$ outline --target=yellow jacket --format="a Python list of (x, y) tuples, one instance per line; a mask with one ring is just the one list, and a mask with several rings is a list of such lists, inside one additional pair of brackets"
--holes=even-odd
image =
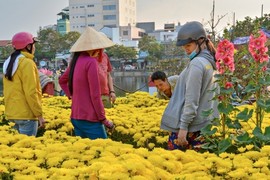
[[(7, 119), (18, 120), (37, 120), (37, 117), (42, 116), (42, 109), (41, 102), (42, 96), (40, 83), (38, 71), (35, 63), (33, 60), (34, 56), (32, 54), (25, 52), (21, 52), (21, 56), (18, 56), (16, 65), (14, 65), (13, 70), (15, 71), (12, 77), (12, 81), (10, 81), (4, 77), (3, 80), (3, 87), (5, 107), (5, 112)], [(6, 68), (9, 61), (8, 58), (4, 64), (3, 70), (5, 76)]]

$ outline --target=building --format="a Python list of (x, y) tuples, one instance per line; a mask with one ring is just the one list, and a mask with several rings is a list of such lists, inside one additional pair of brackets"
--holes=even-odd
[(145, 36), (145, 30), (137, 27), (128, 25), (129, 26), (120, 26), (120, 35), (123, 41), (124, 40), (137, 40), (141, 39), (144, 34)]
[(69, 0), (69, 7), (70, 29), (72, 31), (77, 31), (82, 33), (85, 27), (89, 26), (94, 28), (98, 31), (104, 27), (112, 27), (129, 26), (127, 25), (136, 26), (136, 0), (90, 0)]
[(69, 31), (70, 33), (70, 28), (69, 13), (69, 7), (67, 7), (63, 9), (62, 12), (58, 13), (57, 16), (58, 16), (57, 21), (57, 31), (61, 34), (63, 35), (68, 33)]
[(160, 30), (156, 30), (150, 33), (147, 34), (150, 36), (156, 37), (154, 38), (159, 42), (164, 43), (172, 41), (175, 41), (177, 38), (178, 32), (181, 27), (181, 24), (179, 23), (176, 25), (172, 23), (168, 24), (164, 24), (164, 29)]
[(116, 44), (125, 46), (126, 47), (131, 47), (137, 49), (138, 47), (139, 40), (145, 33), (146, 32), (142, 29), (132, 26), (123, 26), (115, 28), (108, 27), (104, 27), (99, 31), (103, 33), (109, 38)]
[(154, 31), (155, 31), (155, 22), (137, 22), (136, 25), (136, 27), (140, 28), (145, 30), (146, 33), (150, 33)]

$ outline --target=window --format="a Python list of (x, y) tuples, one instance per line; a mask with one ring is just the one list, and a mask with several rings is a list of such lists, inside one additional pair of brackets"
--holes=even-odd
[(91, 5), (87, 5), (87, 7), (94, 7), (94, 5), (92, 3)]
[(94, 27), (96, 25), (94, 24), (88, 24), (89, 27)]
[(84, 8), (84, 6), (80, 6), (80, 8)]
[(103, 8), (103, 10), (116, 10), (116, 5), (104, 5)]
[(88, 17), (94, 17), (94, 14), (88, 14)]
[(127, 36), (128, 35), (128, 31), (123, 31), (123, 35)]
[(116, 15), (104, 15), (103, 18), (103, 20), (116, 20)]

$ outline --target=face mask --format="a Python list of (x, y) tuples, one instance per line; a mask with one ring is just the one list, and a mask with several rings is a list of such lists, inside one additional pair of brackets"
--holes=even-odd
[(197, 54), (196, 50), (197, 52), (197, 49), (198, 45), (194, 51), (193, 51), (188, 55), (190, 60), (192, 60)]

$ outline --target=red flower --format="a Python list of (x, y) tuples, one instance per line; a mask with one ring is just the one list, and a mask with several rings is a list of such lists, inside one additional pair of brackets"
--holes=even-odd
[(266, 36), (261, 30), (260, 32), (260, 36), (258, 37), (254, 37), (252, 34), (250, 37), (249, 47), (248, 49), (252, 56), (255, 61), (256, 62), (260, 63), (267, 62), (269, 61), (269, 57), (267, 53), (268, 49), (265, 44), (267, 40)]
[(233, 84), (230, 82), (226, 82), (225, 87), (227, 89), (229, 89), (233, 87)]
[(231, 72), (235, 71), (234, 70), (234, 56), (233, 58), (234, 52), (234, 44), (229, 41), (225, 39), (218, 44), (216, 54), (215, 56), (217, 60), (216, 64), (219, 72), (221, 74), (225, 73), (227, 70)]

